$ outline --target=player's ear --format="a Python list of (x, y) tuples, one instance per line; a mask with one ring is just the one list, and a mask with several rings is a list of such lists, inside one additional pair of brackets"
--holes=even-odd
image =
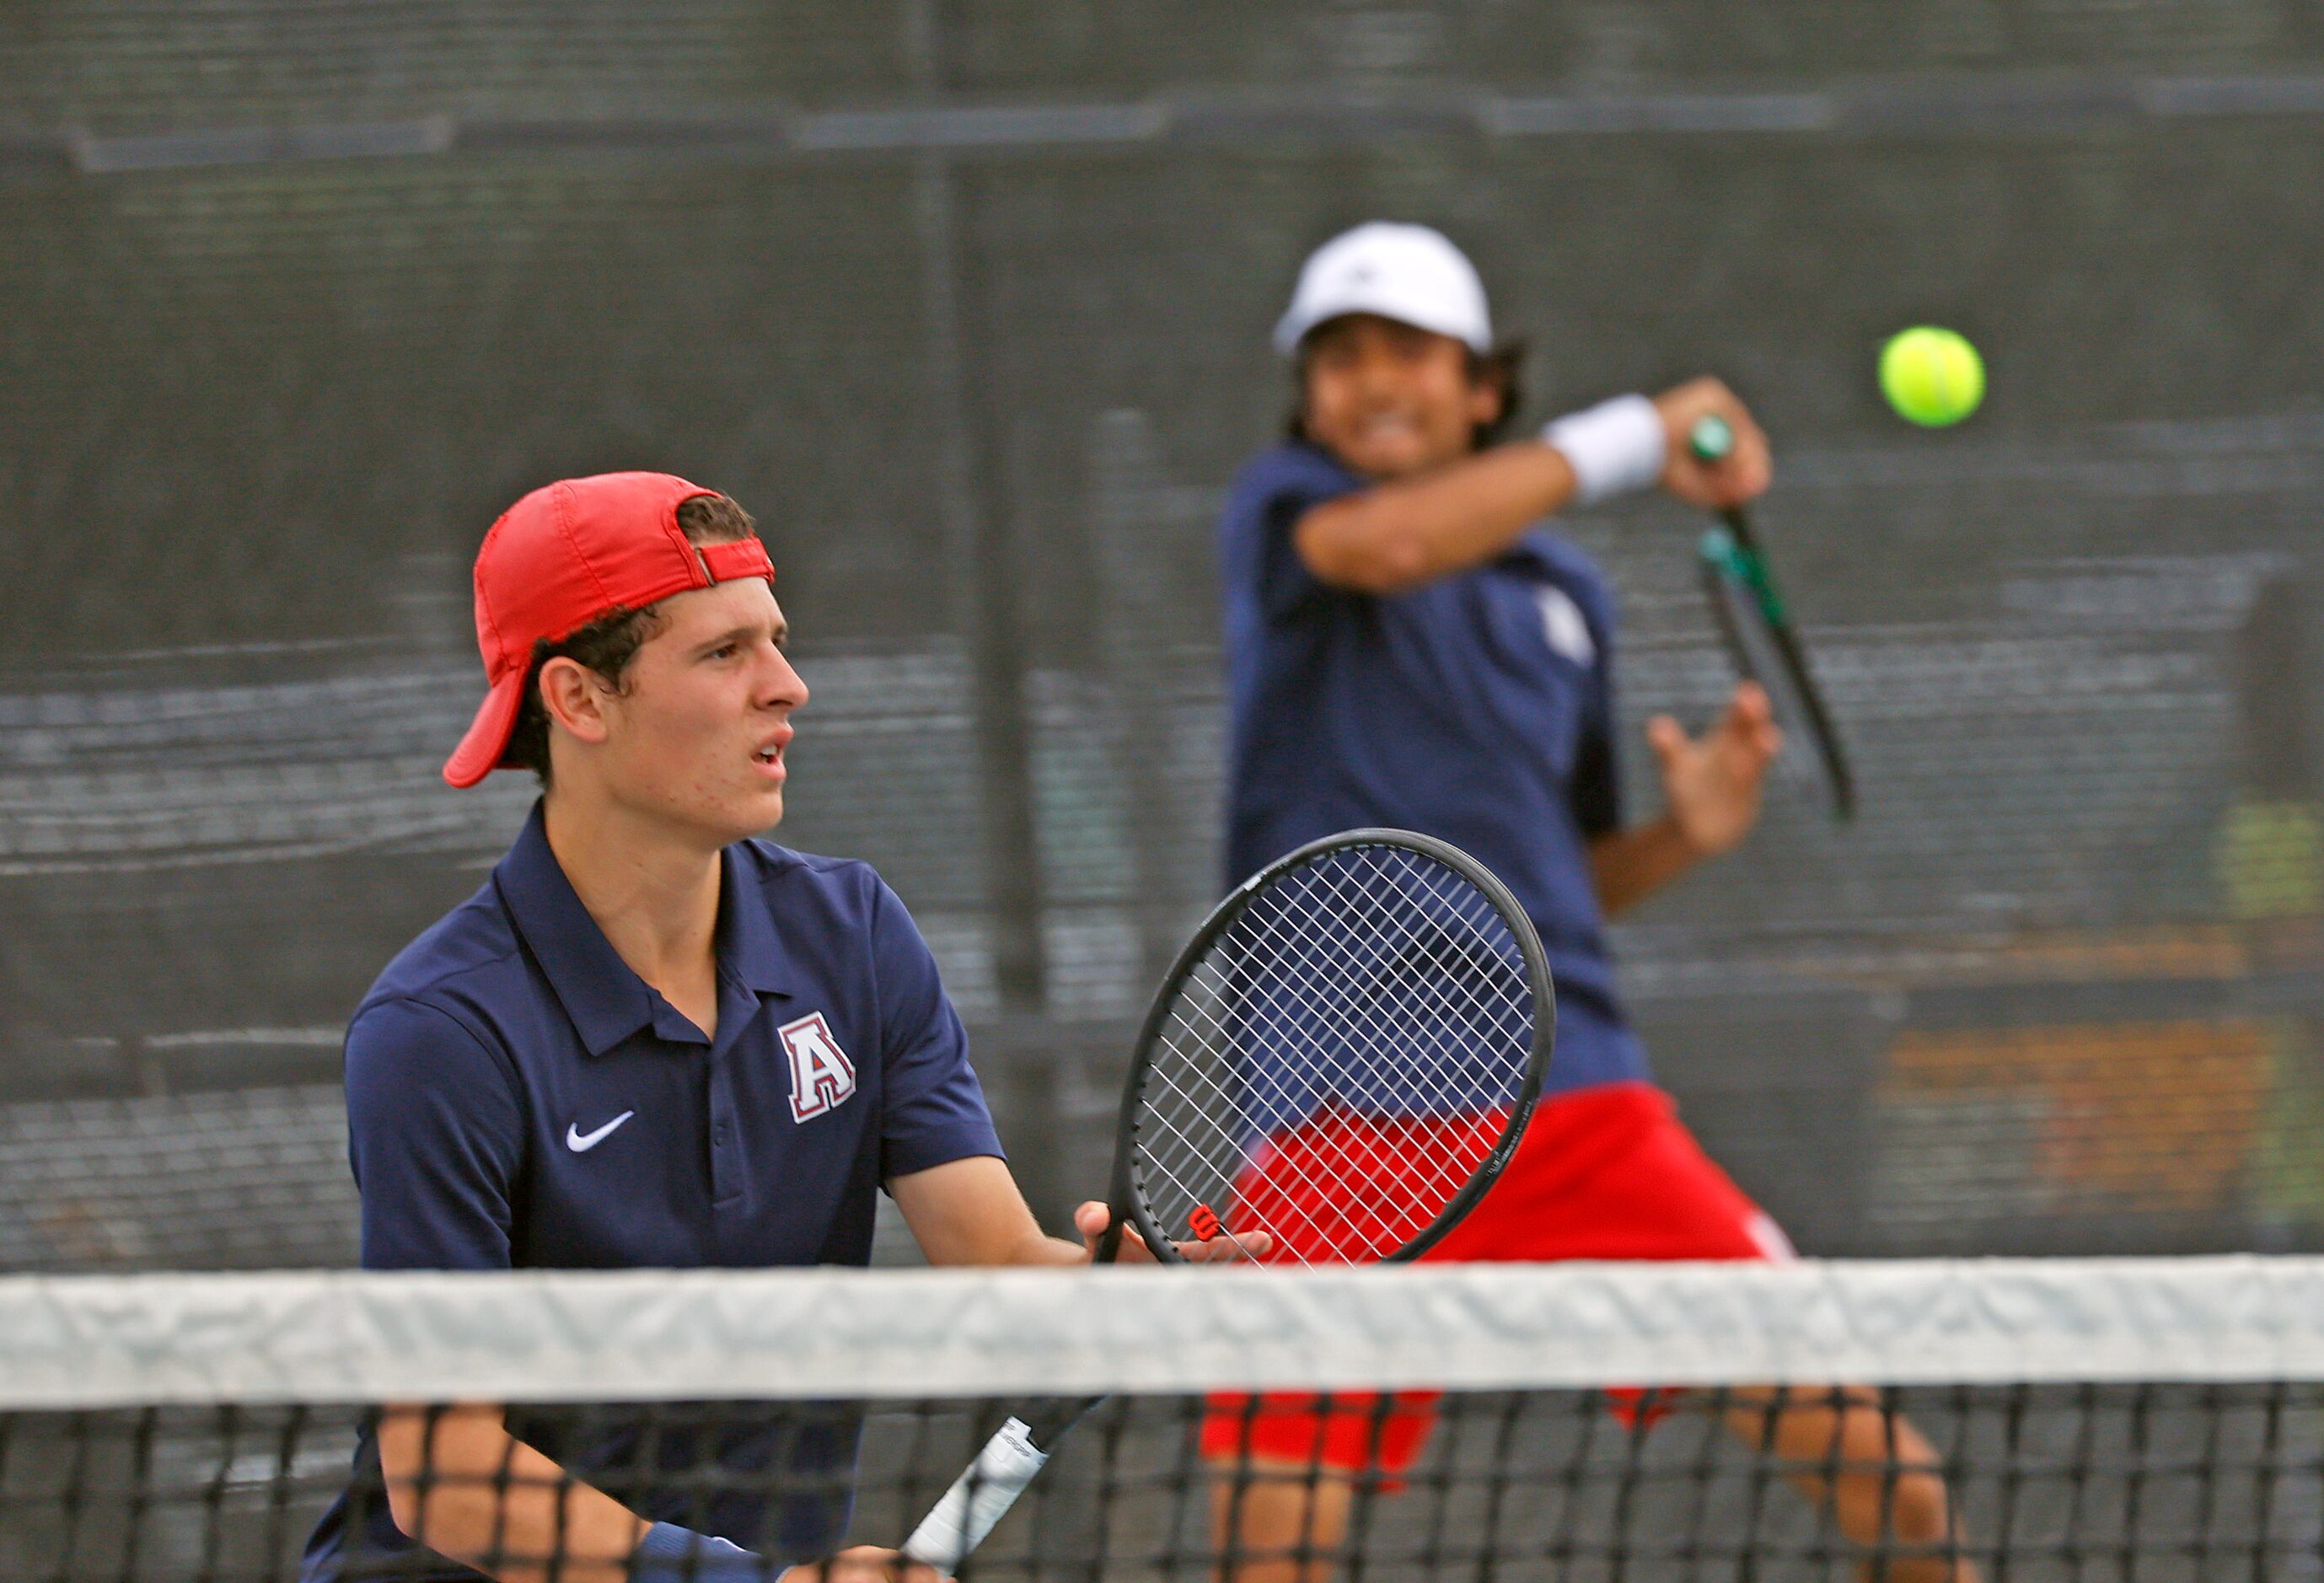
[(1522, 400), (1519, 376), (1525, 350), (1523, 342), (1510, 339), (1486, 354), (1471, 354), (1470, 364), (1470, 398), (1468, 413), (1473, 434), (1480, 447), (1495, 442), (1508, 427)]
[(1507, 398), (1500, 379), (1488, 368), (1471, 382), (1467, 415), (1472, 429), (1491, 429), (1499, 425), (1507, 403)]
[(605, 704), (612, 693), (603, 677), (569, 657), (558, 656), (542, 664), (537, 682), (543, 708), (552, 722), (582, 741), (595, 744), (604, 741), (608, 733)]
[(1507, 354), (1499, 353), (1473, 356), (1471, 364), (1469, 418), (1478, 428), (1494, 428), (1502, 422), (1513, 400), (1514, 371)]
[(1314, 437), (1309, 422), (1312, 402), (1311, 359), (1307, 344), (1304, 341), (1296, 356), (1291, 372), (1291, 400), (1289, 412), (1286, 421), (1286, 437), (1295, 441), (1313, 442)]

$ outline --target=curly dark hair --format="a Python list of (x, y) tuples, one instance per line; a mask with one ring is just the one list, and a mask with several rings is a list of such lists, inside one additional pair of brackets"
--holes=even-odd
[[(1499, 411), (1493, 420), (1472, 427), (1471, 451), (1480, 453), (1504, 439), (1515, 423), (1524, 398), (1521, 377), (1526, 348), (1523, 340), (1510, 339), (1484, 353), (1467, 350), (1468, 374), (1473, 382), (1493, 382), (1503, 396)], [(1304, 339), (1295, 356), (1292, 373), (1294, 400), (1286, 425), (1286, 437), (1296, 441), (1310, 441), (1304, 423), (1305, 390), (1309, 363), (1309, 342)]]
[[(531, 769), (544, 791), (552, 784), (548, 716), (538, 683), (544, 664), (554, 658), (568, 658), (598, 675), (615, 694), (626, 693), (625, 673), (640, 649), (659, 630), (659, 603), (636, 609), (618, 607), (558, 640), (540, 640), (534, 645), (516, 720), (500, 766)], [(736, 542), (757, 536), (755, 520), (739, 504), (723, 495), (706, 494), (688, 498), (678, 506), (677, 520), (688, 542), (698, 545)]]

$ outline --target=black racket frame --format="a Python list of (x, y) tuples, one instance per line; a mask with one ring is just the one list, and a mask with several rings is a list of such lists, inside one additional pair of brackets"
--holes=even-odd
[[(1720, 582), (1736, 581), (1758, 616), (1786, 674), (1785, 683), (1799, 700), (1830, 796), (1833, 817), (1843, 824), (1853, 820), (1856, 800), (1852, 771), (1802, 644), (1775, 584), (1768, 561), (1743, 510), (1731, 508), (1719, 513), (1726, 532), (1706, 534), (1698, 554), (1705, 596), (1712, 608), (1725, 646), (1739, 676), (1764, 684), (1767, 679), (1757, 675), (1747, 636), (1737, 629), (1737, 615), (1719, 589)], [(1731, 548), (1731, 557), (1717, 541), (1724, 536)]]

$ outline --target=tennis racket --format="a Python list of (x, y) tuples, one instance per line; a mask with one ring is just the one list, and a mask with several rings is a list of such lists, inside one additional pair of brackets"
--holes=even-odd
[[(1812, 755), (1784, 754), (1777, 759), (1784, 773), (1843, 824), (1852, 818), (1855, 808), (1853, 778), (1840, 741), (1812, 672), (1805, 650), (1774, 581), (1771, 569), (1743, 509), (1737, 507), (1721, 511), (1722, 526), (1706, 532), (1699, 545), (1700, 567), (1704, 588), (1738, 672), (1766, 692), (1775, 721), (1789, 743), (1806, 742)], [(1690, 430), (1690, 450), (1699, 461), (1714, 464), (1730, 454), (1735, 440), (1731, 426), (1716, 415), (1705, 415)]]
[[(1367, 1264), (1410, 1260), (1439, 1242), (1480, 1198), (1513, 1152), (1536, 1101), (1554, 1041), (1551, 971), (1532, 925), (1508, 888), (1481, 865), (1443, 841), (1394, 830), (1360, 830), (1317, 841), (1268, 866), (1235, 889), (1201, 925), (1167, 973), (1139, 1032), (1120, 1115), (1110, 1228), (1096, 1256), (1111, 1263), (1126, 1227), (1164, 1264), (1235, 1255), (1283, 1265)], [(949, 1574), (982, 1541), (1038, 1472), (1061, 1438), (1104, 1398), (1088, 1397), (1028, 1411), (1005, 1422), (902, 1547), (904, 1555)]]

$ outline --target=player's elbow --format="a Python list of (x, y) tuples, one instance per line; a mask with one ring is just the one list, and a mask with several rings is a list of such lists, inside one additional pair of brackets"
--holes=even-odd
[(380, 1468), (391, 1519), (402, 1535), (437, 1549), (459, 1548), (466, 1508), (491, 1493), (498, 1481), (492, 1474), (506, 1470), (505, 1436), (499, 1408), (392, 1406), (383, 1412), (376, 1435)]
[(1427, 580), (1432, 572), (1426, 543), (1418, 536), (1364, 509), (1361, 502), (1334, 503), (1313, 511), (1300, 520), (1294, 534), (1294, 547), (1311, 575), (1328, 586), (1376, 596), (1397, 594)]
[(390, 1482), (388, 1495), (388, 1505), (391, 1518), (397, 1532), (406, 1539), (420, 1541), (422, 1528), (421, 1501), (416, 1484)]
[(423, 1476), (420, 1469), (399, 1458), (392, 1458), (383, 1443), (381, 1456), (383, 1478), (390, 1516), (398, 1532), (409, 1539), (420, 1540), (423, 1526)]

